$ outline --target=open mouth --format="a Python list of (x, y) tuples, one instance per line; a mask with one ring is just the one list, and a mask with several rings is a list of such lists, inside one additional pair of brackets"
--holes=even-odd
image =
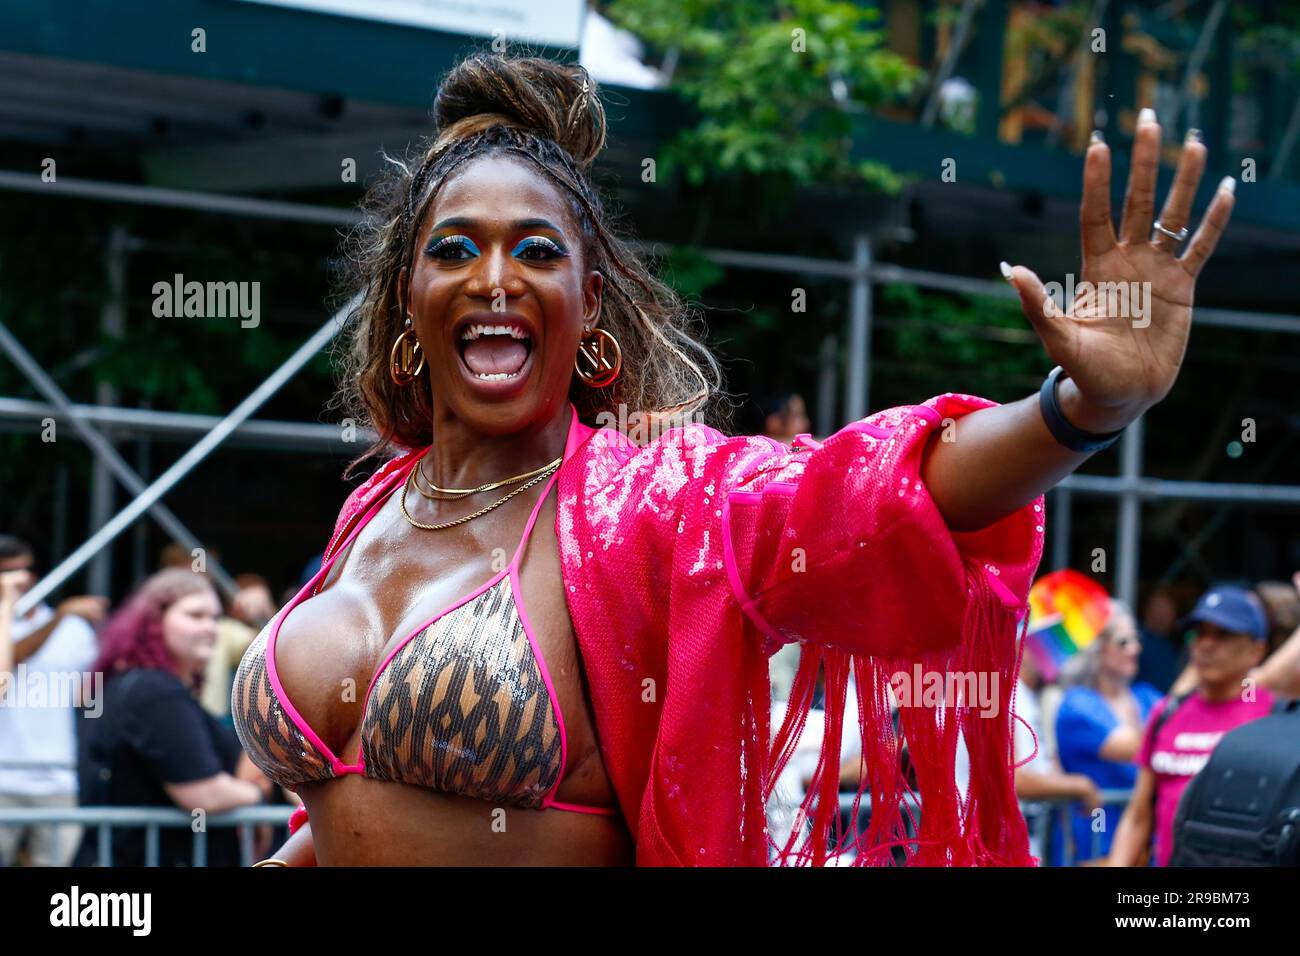
[(508, 320), (495, 322), (474, 322), (466, 324), (461, 330), (456, 344), (463, 363), (471, 378), (484, 382), (506, 382), (517, 378), (524, 372), (533, 349), (533, 338), (523, 323)]

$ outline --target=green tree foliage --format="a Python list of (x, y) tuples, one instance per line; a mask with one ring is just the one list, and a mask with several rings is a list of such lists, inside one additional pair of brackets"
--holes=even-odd
[(902, 391), (880, 395), (894, 402), (915, 401), (915, 393), (934, 394), (951, 389), (975, 392), (1001, 402), (1019, 398), (1042, 377), (1050, 364), (1015, 299), (927, 293), (914, 286), (901, 284), (881, 287), (877, 300), (878, 323), (884, 328), (878, 351), (887, 354), (877, 373), (887, 381), (895, 380)]
[[(881, 164), (851, 159), (852, 137), (868, 111), (905, 100), (918, 90), (923, 72), (886, 48), (878, 10), (870, 4), (824, 0), (614, 0), (606, 11), (617, 24), (640, 37), (674, 65), (670, 85), (696, 110), (692, 119), (663, 152), (659, 168), (666, 176), (678, 168), (692, 185), (709, 184), (700, 215), (704, 220), (740, 180), (740, 193), (765, 204), (809, 186), (898, 191), (903, 179)], [(953, 372), (965, 368), (970, 385), (1009, 399), (1042, 373), (1042, 352), (1015, 302), (926, 293), (910, 285), (877, 288), (876, 309), (882, 327), (873, 351), (883, 399), (905, 401), (953, 387)], [(791, 365), (812, 369), (820, 336), (838, 329), (847, 309), (847, 287), (813, 297), (818, 313), (803, 317), (800, 355), (791, 354), (789, 301), (765, 298), (763, 284), (722, 271), (691, 246), (671, 249), (662, 264), (662, 275), (687, 298), (732, 304), (711, 316), (710, 326), (722, 352), (754, 366), (753, 378), (788, 377)]]
[[(0, 320), (73, 402), (96, 404), (101, 384), (113, 387), (116, 405), (215, 415), (226, 414), (281, 363), (325, 320), (325, 259), (335, 239), (327, 230), (263, 223), (250, 226), (217, 217), (180, 216), (173, 210), (122, 207), (10, 193), (3, 197), (5, 221), (18, 225), (0, 234)], [(20, 430), (0, 432), (0, 489), (15, 489), (15, 495), (0, 494), (0, 525), (12, 530), (53, 486), (56, 468), (65, 465), (73, 488), (84, 489), (90, 481), (91, 459), (67, 422), (57, 415), (57, 441), (42, 442), (39, 423), (27, 421)], [(155, 282), (171, 283), (177, 272), (192, 279), (261, 283), (260, 322), (256, 328), (242, 328), (239, 318), (154, 316)], [(321, 352), (260, 411), (262, 417), (309, 421), (317, 418), (334, 385), (329, 354)], [(107, 241), (114, 225), (124, 226), (133, 243), (125, 264), (122, 333), (114, 336), (103, 332), (102, 313), (111, 296), (106, 267)], [(0, 354), (0, 397), (42, 401), (35, 387), (6, 356)], [(158, 453), (164, 458), (180, 446), (163, 442)], [(33, 525), (44, 532), (44, 517)]]
[(894, 191), (900, 180), (879, 163), (853, 161), (850, 154), (853, 118), (867, 109), (896, 101), (916, 87), (921, 72), (885, 47), (876, 7), (837, 0), (614, 0), (608, 11), (614, 21), (660, 50), (674, 50), (677, 57), (670, 84), (699, 112), (698, 120), (671, 143), (661, 165), (664, 169), (681, 168), (690, 182), (697, 185), (715, 175), (739, 172), (794, 184), (821, 182), (861, 183)]

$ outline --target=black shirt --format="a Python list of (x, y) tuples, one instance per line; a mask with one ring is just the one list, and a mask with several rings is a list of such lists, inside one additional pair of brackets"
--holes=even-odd
[[(181, 784), (236, 770), (241, 751), (235, 732), (206, 712), (177, 676), (165, 670), (142, 668), (109, 677), (103, 689), (102, 711), (95, 717), (82, 707), (76, 716), (79, 800), (81, 806), (176, 806), (164, 790), (163, 783)], [(159, 866), (190, 866), (193, 860), (193, 833), (189, 827), (160, 827), (159, 832)], [(145, 864), (145, 829), (116, 827), (112, 828), (113, 866), (141, 866)], [(208, 827), (208, 866), (239, 866), (238, 837), (233, 827)], [(73, 866), (94, 866), (98, 859), (98, 827), (87, 826)]]

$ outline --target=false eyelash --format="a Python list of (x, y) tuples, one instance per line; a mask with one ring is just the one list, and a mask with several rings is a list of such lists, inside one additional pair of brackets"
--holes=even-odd
[(521, 252), (538, 245), (545, 247), (555, 254), (561, 256), (567, 256), (568, 252), (556, 242), (545, 236), (532, 236), (520, 242), (515, 248), (515, 252)]
[(443, 249), (455, 246), (477, 253), (472, 243), (467, 237), (459, 235), (448, 235), (441, 238), (436, 242), (431, 244), (426, 251), (428, 255), (433, 255)]

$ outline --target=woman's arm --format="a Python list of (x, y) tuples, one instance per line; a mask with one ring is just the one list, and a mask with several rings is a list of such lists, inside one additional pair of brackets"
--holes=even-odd
[[(1110, 152), (1098, 136), (1086, 152), (1081, 217), (1083, 268), (1077, 295), (1064, 315), (1056, 308), (1038, 277), (1023, 265), (1002, 270), (1019, 293), (1023, 311), (1039, 335), (1050, 358), (1065, 371), (1059, 387), (1060, 408), (1070, 423), (1086, 432), (1105, 433), (1125, 427), (1168, 394), (1180, 369), (1188, 337), (1196, 277), (1213, 251), (1232, 211), (1234, 179), (1222, 181), (1198, 230), (1182, 257), (1177, 257), (1178, 242), (1152, 230), (1161, 133), (1152, 111), (1143, 110), (1135, 136), (1131, 171), (1121, 231), (1116, 236), (1110, 214)], [(983, 529), (1021, 508), (1072, 472), (1090, 455), (1069, 451), (1052, 438), (1035, 397), (974, 412), (931, 437), (922, 473), (934, 501), (954, 531)], [(1194, 196), (1206, 163), (1206, 149), (1197, 138), (1189, 138), (1182, 151), (1173, 184), (1158, 222), (1175, 233), (1189, 222)]]
[(246, 752), (241, 752), (234, 776), (239, 780), (254, 784), (266, 799), (270, 800), (274, 791), (274, 784), (252, 761)]
[(1287, 697), (1300, 696), (1300, 629), (1297, 629), (1273, 654), (1251, 673), (1255, 680), (1275, 693)]
[(310, 822), (303, 825), (277, 850), (271, 854), (272, 858), (282, 860), (290, 866), (309, 867), (317, 865), (311, 831)]
[[(1075, 453), (1059, 444), (1048, 429), (1040, 411), (1037, 396), (1004, 405), (981, 409), (956, 421), (948, 432), (941, 428), (929, 437), (921, 473), (939, 510), (952, 530), (961, 532), (983, 529), (1027, 504), (1077, 469), (1091, 454)], [(1087, 431), (1104, 431), (1083, 425), (1087, 417), (1078, 410), (1078, 392), (1071, 379), (1060, 383), (1061, 406), (1070, 422)]]
[(1094, 782), (1084, 774), (1053, 771), (1043, 773), (1020, 767), (1015, 770), (1014, 778), (1016, 795), (1021, 800), (1040, 800), (1058, 798), (1073, 798), (1089, 809), (1100, 806), (1100, 794)]
[(1185, 666), (1182, 672), (1168, 691), (1167, 696), (1172, 698), (1184, 696), (1196, 689), (1199, 680), (1195, 665), (1189, 661)]
[(209, 813), (218, 813), (238, 807), (259, 804), (262, 800), (262, 791), (256, 784), (243, 780), (223, 771), (210, 777), (195, 781), (178, 784), (164, 782), (163, 787), (169, 798), (180, 808), (189, 811), (201, 809)]
[(1150, 845), (1154, 815), (1155, 775), (1149, 768), (1143, 767), (1139, 769), (1137, 781), (1130, 800), (1124, 811), (1117, 829), (1109, 857), (1109, 866), (1135, 866), (1139, 864), (1144, 850)]
[(108, 602), (106, 598), (86, 595), (66, 599), (59, 604), (50, 619), (14, 644), (12, 649), (14, 665), (28, 659), (38, 651), (52, 635), (63, 620), (69, 616), (80, 616), (93, 626), (102, 622), (107, 614)]
[(152, 773), (174, 804), (186, 810), (201, 809), (213, 813), (262, 802), (263, 791), (256, 783), (239, 779), (227, 770), (223, 755), (214, 744), (210, 732), (211, 717), (205, 714), (188, 689), (173, 675), (157, 670), (134, 671), (135, 679), (117, 705), (124, 709), (122, 721), (124, 742)]
[(1128, 725), (1119, 725), (1108, 735), (1098, 751), (1099, 756), (1105, 760), (1118, 763), (1132, 763), (1139, 752), (1142, 740), (1142, 730)]

